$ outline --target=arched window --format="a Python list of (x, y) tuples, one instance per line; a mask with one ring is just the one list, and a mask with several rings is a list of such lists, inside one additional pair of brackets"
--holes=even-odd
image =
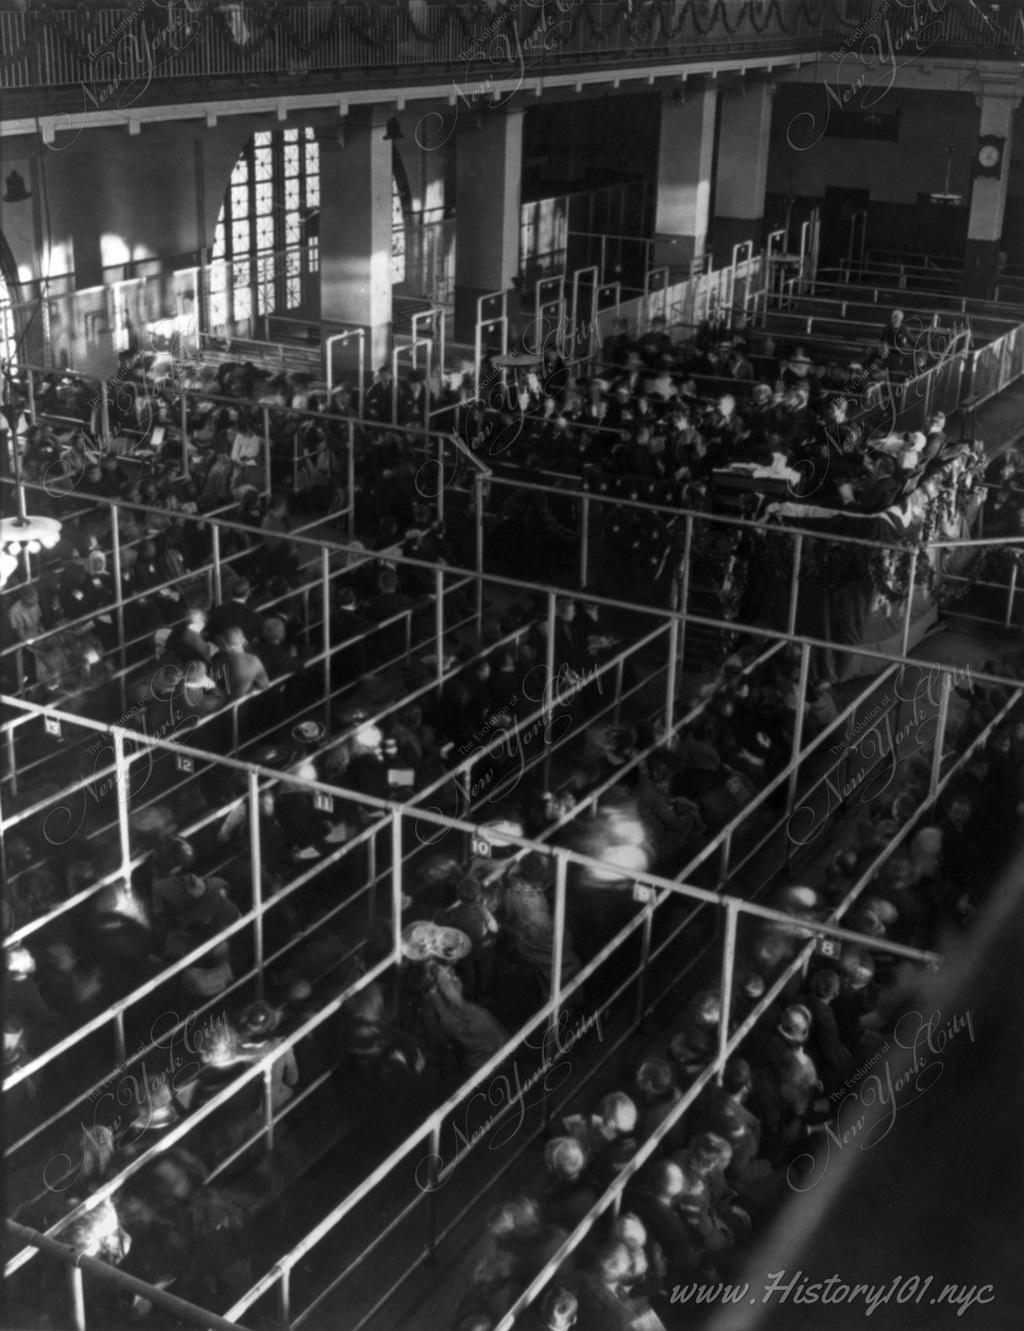
[(400, 156), (396, 148), (392, 157), (392, 235), (391, 258), (391, 281), (396, 285), (405, 282), (407, 275), (407, 220), (412, 210), (412, 198), (408, 179)]
[(318, 272), (319, 148), (313, 128), (257, 133), (237, 160), (216, 226), (210, 274), (210, 318), (214, 329), (251, 322), (257, 317), (297, 309), (304, 304), (305, 279)]
[(7, 366), (13, 364), (18, 358), (18, 328), (14, 310), (17, 289), (14, 264), (5, 241), (0, 236), (0, 365)]

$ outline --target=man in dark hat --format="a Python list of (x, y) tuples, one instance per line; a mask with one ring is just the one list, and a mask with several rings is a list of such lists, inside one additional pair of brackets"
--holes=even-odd
[(393, 406), (393, 378), (389, 365), (384, 362), (375, 374), (371, 386), (366, 392), (364, 406), (364, 414), (367, 419), (390, 423), (394, 421)]

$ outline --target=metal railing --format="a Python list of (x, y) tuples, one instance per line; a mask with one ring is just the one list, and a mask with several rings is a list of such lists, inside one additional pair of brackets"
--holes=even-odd
[[(497, 1069), (503, 1058), (513, 1052), (519, 1043), (549, 1018), (558, 1021), (558, 1015), (572, 995), (623, 942), (651, 919), (657, 908), (674, 893), (681, 893), (705, 905), (712, 904), (738, 917), (748, 914), (781, 924), (788, 923), (789, 917), (783, 914), (697, 888), (676, 880), (667, 880), (648, 873), (629, 873), (639, 885), (654, 888), (655, 898), (568, 986), (560, 987), (558, 964), (553, 969), (553, 995), (549, 1001), (490, 1062), (440, 1108), (358, 1188), (309, 1235), (227, 1315), (237, 1316), (277, 1280), (284, 1280), (301, 1255), (309, 1251), (321, 1237), (331, 1230), (376, 1184), (388, 1175), (392, 1167), (418, 1145), (428, 1142), (434, 1147), (444, 1117)], [(307, 1022), (258, 1063), (241, 1074), (234, 1084), (161, 1141), (162, 1149), (179, 1140), (188, 1126), (194, 1126), (227, 1101), (232, 1093), (253, 1082), (262, 1072), (268, 1084), (271, 1065), (307, 1034), (336, 1013), (343, 1002), (367, 983), (381, 975), (397, 957), (396, 953), (369, 974), (350, 986), (321, 1013)], [(403, 818), (413, 817), (416, 823), (425, 822), (444, 831), (453, 829), (474, 835), (479, 830), (476, 824), (427, 809), (391, 808), (392, 846), (399, 850), (404, 840), (400, 830)], [(512, 838), (522, 852), (539, 851), (555, 858), (557, 881), (563, 886), (556, 894), (556, 912), (565, 912), (565, 874), (569, 863), (600, 870), (603, 861), (561, 849), (553, 851), (540, 841)], [(850, 713), (848, 709), (806, 749), (802, 750), (762, 793), (764, 799), (791, 780), (796, 763), (803, 762), (812, 749), (820, 746), (844, 725)], [(119, 1185), (152, 1157), (154, 1152), (148, 1151), (115, 1178), (108, 1181), (77, 1212), (114, 1193)], [(717, 850), (730, 844), (736, 830), (735, 819), (679, 875), (683, 879), (702, 861)], [(397, 935), (401, 920), (401, 854), (393, 856), (393, 938)], [(279, 774), (244, 765), (250, 776), (250, 802), (257, 808), (257, 778), (281, 779)], [(945, 711), (942, 707), (934, 717), (935, 731), (928, 737), (934, 741), (934, 753), (941, 756), (944, 741)], [(882, 942), (881, 950), (923, 961), (937, 960), (932, 955)], [(327, 783), (305, 782), (299, 779), (297, 784), (329, 796), (340, 795), (350, 798), (352, 794)], [(855, 936), (828, 923), (814, 929), (823, 936), (850, 938)], [(933, 795), (938, 793), (949, 778), (941, 779), (938, 759), (933, 764)], [(87, 722), (85, 728), (111, 733), (117, 749), (119, 730)], [(20, 1260), (16, 1257), (7, 1270), (12, 1274), (25, 1261), (22, 1253)], [(286, 1289), (282, 1295), (286, 1320), (288, 1295)], [(1013, 695), (1008, 707), (1020, 699), (1019, 688)], [(366, 799), (383, 812), (388, 806)], [(42, 714), (45, 710), (27, 706), (27, 711)], [(272, 1125), (267, 1134), (268, 1144), (272, 1144)], [(70, 1217), (66, 1215), (55, 1229), (67, 1223)], [(666, 940), (658, 951), (663, 951), (671, 940)], [(559, 928), (555, 930), (560, 941), (563, 930)], [(808, 649), (803, 647), (805, 664)], [(948, 699), (948, 688), (941, 696)], [(870, 872), (862, 882), (870, 881)]]
[[(702, 862), (716, 850), (722, 850), (725, 858), (725, 866), (728, 867), (728, 849), (731, 843), (731, 837), (736, 833), (739, 823), (735, 819), (733, 824), (723, 830), (712, 844), (703, 851), (694, 864)], [(113, 735), (115, 748), (115, 770), (120, 766), (125, 768), (125, 764), (130, 765), (137, 755), (127, 754), (124, 750), (124, 744), (129, 735), (124, 730), (105, 728), (97, 725), (98, 730), (106, 730)], [(418, 807), (420, 801), (416, 801), (415, 813), (411, 808), (403, 811), (406, 817), (413, 816), (417, 824), (424, 819), (429, 824), (443, 827), (457, 825), (442, 815), (438, 815), (435, 811)], [(250, 774), (265, 780), (280, 780), (280, 774), (261, 769), (254, 769), (251, 765), (243, 768)], [(178, 964), (182, 967), (189, 965), (207, 950), (217, 945), (217, 940), (213, 940), (184, 959)], [(348, 799), (352, 799), (352, 792), (340, 790), (336, 787), (328, 788), (322, 785), (314, 788), (329, 796), (340, 795)], [(809, 652), (813, 642), (809, 640), (803, 644), (802, 649), (804, 664), (801, 674), (805, 687), (807, 674), (806, 667)], [(231, 926), (224, 936), (231, 936), (241, 928), (252, 921), (253, 912), (250, 912), (238, 926)], [(34, 708), (29, 704), (26, 708), (26, 714), (36, 716), (47, 714), (53, 715), (48, 709)], [(786, 639), (786, 635), (768, 632), (763, 635), (765, 640), (780, 643)], [(395, 807), (384, 802), (364, 801), (371, 804), (375, 807), (387, 811), (395, 812)], [(122, 828), (126, 825), (123, 821), (127, 816), (127, 800), (119, 802), (119, 816), (122, 820)], [(793, 759), (781, 779), (786, 779), (788, 785), (797, 768), (793, 766)], [(549, 600), (549, 622), (554, 616), (554, 593), (546, 589)], [(865, 653), (883, 661), (898, 662), (899, 658), (887, 657), (883, 654), (873, 653), (869, 650)], [(184, 746), (165, 745), (167, 749), (184, 754), (190, 754), (190, 749)], [(128, 789), (127, 773), (126, 768), (122, 773), (122, 778), (118, 784), (119, 789), (124, 790)], [(669, 692), (666, 697), (667, 715), (671, 717), (671, 705), (670, 698), (673, 691), (670, 684), (666, 684)], [(685, 625), (688, 618), (684, 615), (669, 617), (673, 620), (678, 619), (681, 630)], [(258, 800), (258, 787), (250, 786), (250, 801)], [(476, 824), (460, 825), (460, 830), (467, 831), (475, 830)], [(820, 744), (833, 731), (831, 729), (823, 735), (818, 737), (816, 743)], [(777, 782), (766, 793), (762, 792), (761, 802), (778, 786)], [(804, 760), (813, 747), (799, 753), (800, 761)], [(193, 750), (192, 756), (203, 758), (209, 757), (198, 750)], [(371, 834), (375, 837), (383, 825), (379, 822)], [(75, 718), (66, 718), (68, 724), (82, 724)], [(402, 838), (400, 834), (398, 842), (392, 841), (392, 846), (396, 844), (401, 848)], [(669, 669), (667, 679), (671, 680), (673, 672)], [(395, 859), (396, 871), (400, 860), (400, 856)], [(268, 1132), (268, 1140), (272, 1138), (272, 1128)], [(677, 641), (675, 650), (679, 651), (681, 645)], [(532, 848), (532, 842), (528, 848), (525, 842), (523, 849)], [(623, 603), (619, 603), (620, 608), (625, 608)], [(157, 747), (161, 747), (161, 743), (157, 741)], [(251, 803), (250, 809), (257, 806)], [(799, 741), (797, 741), (797, 748), (799, 751)], [(118, 743), (120, 743), (120, 751), (118, 751)], [(312, 791), (315, 786), (309, 786)], [(580, 864), (586, 861), (580, 859)], [(553, 701), (557, 705), (558, 699)], [(31, 1070), (27, 1070), (27, 1076)], [(854, 648), (849, 650), (858, 651)], [(120, 741), (117, 739), (120, 734)], [(238, 767), (243, 767), (240, 763)], [(999, 681), (1005, 683), (1008, 681)]]
[[(513, 25), (533, 54), (528, 68), (543, 70), (566, 65), (645, 63), (661, 59), (805, 49), (842, 40), (862, 22), (862, 14), (833, 3), (825, 13), (785, 0), (763, 12), (744, 4), (737, 10), (720, 2), (700, 11), (686, 0), (671, 0), (650, 10), (630, 11), (610, 1), (590, 3), (584, 11), (563, 4), (543, 43), (535, 37), (539, 16), (533, 0), (516, 0), (502, 19), (477, 11), (456, 19), (448, 6), (384, 4), (350, 15), (343, 6), (287, 5), (276, 11), (270, 24), (261, 12), (242, 3), (223, 8), (197, 4), (182, 17), (176, 10), (156, 12), (151, 39), (164, 54), (146, 78), (140, 69), (133, 80), (158, 89), (173, 81), (264, 75), (311, 78), (340, 70), (371, 74), (398, 66), (463, 66), (475, 57), (484, 63), (496, 31), (508, 38)], [(34, 5), (25, 12), (6, 10), (0, 16), (0, 39), (7, 54), (2, 85), (5, 90), (87, 85), (117, 69), (123, 82), (128, 76), (112, 61), (126, 32), (124, 9), (38, 10)], [(967, 4), (948, 5), (936, 49), (1011, 51), (1016, 37)], [(912, 19), (890, 15), (894, 34), (902, 33)]]
[[(766, 528), (764, 524), (731, 516), (697, 512), (579, 489), (571, 492), (561, 487), (513, 478), (488, 475), (479, 458), (460, 441), (455, 454), (459, 462), (472, 470), (476, 557), (474, 570), (445, 570), (451, 575), (472, 579), (476, 589), (478, 625), (482, 612), (483, 584), (486, 579), (502, 582), (487, 570), (487, 525), (485, 521), (486, 494), (502, 487), (578, 505), (579, 521), (578, 567), (583, 585), (587, 583), (591, 560), (592, 513), (616, 509), (659, 516), (684, 528), (683, 550), (691, 550), (696, 526), (739, 534), (745, 531), (782, 537), (793, 546), (788, 622), (795, 626), (799, 584), (805, 537), (906, 556), (909, 551), (900, 542), (875, 542), (843, 534), (825, 536), (812, 529), (799, 530), (799, 522)], [(364, 560), (368, 552), (339, 542), (315, 539), (297, 531), (287, 534), (294, 547), (329, 568), (331, 550), (349, 560), (353, 555)], [(420, 493), (435, 498), (439, 514), (444, 512), (444, 494), (457, 478), (443, 459), (427, 458), (421, 468)], [(910, 586), (923, 559), (935, 564), (937, 553), (944, 550), (978, 550), (1007, 543), (1005, 538), (986, 538), (970, 540), (935, 540), (909, 553), (914, 565)], [(266, 535), (261, 529), (218, 518), (210, 523), (213, 530), (212, 581), (218, 595), (223, 585), (223, 563), (219, 547), (223, 532), (236, 532), (261, 539)], [(1016, 337), (1012, 358), (998, 342), (983, 351), (998, 353), (1000, 371), (1024, 361), (1024, 338)], [(108, 608), (122, 625), (125, 605), (149, 595), (149, 591), (125, 599), (118, 579), (114, 582), (118, 597)], [(88, 623), (96, 611), (50, 631), (49, 637)], [(907, 597), (904, 609), (904, 642), (908, 638), (913, 598)], [(111, 531), (116, 539), (118, 519), (116, 503), (105, 500), (110, 509)], [(389, 551), (389, 559), (436, 572), (420, 560), (405, 560)], [(206, 523), (208, 517), (181, 513), (177, 520), (186, 523)], [(931, 399), (927, 393), (915, 404), (922, 416)], [(25, 650), (18, 643), (3, 649), (7, 655)], [(441, 446), (453, 447), (451, 436), (438, 435)], [(753, 625), (731, 621), (733, 632)], [(29, 493), (47, 488), (30, 483), (25, 486)], [(139, 513), (162, 513), (140, 504)], [(953, 361), (937, 369), (958, 368)], [(693, 609), (684, 598), (683, 612)], [(329, 601), (329, 586), (323, 587), (323, 594)], [(537, 588), (548, 598), (549, 588)], [(521, 587), (515, 580), (507, 579), (508, 584)], [(118, 546), (115, 538), (115, 571)]]
[[(173, 81), (265, 75), (313, 78), (341, 71), (370, 74), (397, 66), (464, 67), (468, 60), (515, 70), (512, 60), (493, 59), (494, 41), (522, 34), (520, 41), (532, 42), (529, 68), (541, 70), (572, 64), (645, 62), (672, 56), (806, 48), (807, 44), (841, 35), (847, 28), (841, 8), (834, 6), (828, 19), (793, 0), (783, 0), (764, 14), (742, 7), (738, 14), (720, 4), (699, 17), (691, 5), (672, 0), (651, 16), (631, 16), (613, 2), (588, 4), (585, 15), (563, 4), (550, 27), (540, 27), (543, 41), (534, 36), (540, 16), (533, 0), (516, 0), (502, 16), (476, 11), (466, 16), (454, 14), (449, 6), (381, 4), (356, 15), (341, 5), (280, 6), (269, 24), (260, 10), (239, 4), (225, 8), (196, 4), (185, 16), (157, 9), (150, 41), (159, 41), (163, 56), (148, 73), (153, 87), (149, 101)], [(7, 54), (2, 83), (4, 90), (90, 86), (101, 78), (128, 77), (114, 59), (126, 32), (123, 9), (94, 7), (87, 11), (48, 9), (41, 15), (34, 5), (26, 12), (0, 13), (0, 39)]]
[(9, 1238), (31, 1245), (66, 1268), (71, 1302), (71, 1324), (74, 1331), (86, 1331), (85, 1295), (83, 1275), (88, 1274), (92, 1279), (138, 1297), (166, 1310), (178, 1318), (211, 1331), (245, 1331), (244, 1327), (213, 1314), (156, 1286), (151, 1285), (104, 1262), (56, 1241), (29, 1227), (8, 1219), (5, 1223)]
[[(730, 1012), (732, 1003), (740, 912), (725, 904), (721, 990), (722, 1002), (717, 1053), (602, 1194), (498, 1323), (494, 1331), (513, 1331), (518, 1315), (533, 1304), (565, 1260), (592, 1229), (597, 1220), (610, 1209), (617, 1215), (624, 1190), (640, 1168), (654, 1155), (707, 1085), (714, 1080), (720, 1084), (727, 1060), (740, 1049), (743, 1040), (784, 993), (791, 980), (803, 971), (818, 945), (818, 938), (829, 936), (817, 923), (808, 926), (806, 941), (742, 1022), (730, 1031)], [(929, 797), (900, 828), (893, 839), (872, 860), (828, 917), (829, 926), (838, 925), (889, 858), (907, 842), (974, 752), (979, 750), (1024, 694), (1019, 688), (945, 773), (940, 777), (941, 737), (937, 736), (932, 756)], [(875, 941), (838, 929), (834, 935), (870, 950)], [(938, 958), (920, 952), (912, 959), (931, 966)], [(241, 1300), (234, 1305), (232, 1312), (245, 1310)]]

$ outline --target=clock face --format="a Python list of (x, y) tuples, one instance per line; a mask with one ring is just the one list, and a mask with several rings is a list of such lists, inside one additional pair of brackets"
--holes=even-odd
[(985, 144), (979, 150), (977, 156), (978, 161), (981, 166), (987, 169), (994, 167), (998, 163), (1000, 156), (999, 148), (991, 144)]

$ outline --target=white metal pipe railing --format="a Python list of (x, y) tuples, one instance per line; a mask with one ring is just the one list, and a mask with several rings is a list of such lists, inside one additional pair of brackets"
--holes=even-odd
[(220, 1317), (159, 1287), (147, 1283), (109, 1264), (59, 1242), (29, 1227), (7, 1218), (5, 1225), (10, 1238), (35, 1247), (43, 1254), (59, 1262), (76, 1278), (72, 1284), (73, 1318), (77, 1330), (85, 1331), (86, 1323), (82, 1276), (85, 1272), (94, 1280), (122, 1291), (136, 1295), (186, 1321), (210, 1331), (246, 1331), (239, 1324)]
[[(753, 913), (761, 916), (764, 918), (773, 918), (778, 919), (779, 912), (773, 912), (765, 908), (752, 908)], [(1004, 709), (1004, 712), (1018, 700), (1020, 696), (1020, 691), (1019, 689)], [(704, 896), (707, 894), (691, 891), (687, 894)], [(580, 857), (568, 855), (568, 858), (576, 859)], [(567, 853), (563, 852), (563, 859), (567, 857)], [(643, 875), (639, 875), (639, 877), (650, 877)], [(789, 917), (782, 917), (784, 921)], [(743, 908), (741, 904), (737, 909)], [(397, 821), (397, 810), (396, 812), (396, 823)], [(865, 882), (869, 880), (865, 878)]]
[[(676, 518), (689, 517), (713, 526), (764, 533), (791, 538), (801, 533), (810, 538), (867, 549), (907, 554), (905, 545), (803, 528), (797, 523), (768, 527), (752, 520), (636, 501), (623, 497), (600, 495), (590, 492), (590, 502), (611, 504), (645, 513), (665, 513)], [(676, 612), (694, 623), (737, 631), (755, 630), (768, 638), (793, 637), (768, 627), (744, 625), (732, 620), (719, 620), (683, 609), (677, 612), (651, 605), (650, 613), (667, 617)], [(324, 548), (346, 557), (375, 558), (371, 552), (322, 537), (314, 539), (300, 534), (289, 537), (295, 545), (307, 548), (320, 560)], [(1007, 546), (1006, 537), (930, 540), (924, 548), (928, 550), (993, 548)], [(488, 572), (484, 576), (487, 582), (522, 593), (540, 593), (546, 600), (552, 589), (547, 585)], [(493, 476), (487, 481), (491, 486), (510, 485), (525, 491), (551, 495), (565, 500), (567, 492), (556, 487)], [(239, 522), (220, 519), (212, 524), (214, 534), (222, 530), (260, 536), (262, 530)], [(427, 562), (389, 551), (388, 560), (398, 566), (435, 572), (435, 567)], [(620, 610), (636, 611), (636, 604), (595, 593), (590, 597), (596, 604)], [(856, 648), (855, 655), (890, 663), (903, 659), (863, 645)], [(807, 635), (798, 635), (799, 641), (831, 650), (851, 650), (850, 646)], [(469, 579), (480, 576), (476, 571), (447, 564), (445, 573)], [(556, 589), (557, 596), (577, 597), (578, 589)], [(179, 514), (180, 521), (207, 521), (199, 515)], [(161, 513), (160, 509), (138, 504), (139, 511)], [(43, 489), (34, 483), (25, 483), (28, 489)], [(1008, 542), (1012, 546), (1024, 544), (1022, 539)]]
[[(799, 763), (803, 761), (844, 723), (846, 719), (870, 694), (879, 684), (875, 680), (865, 694), (855, 699), (833, 723), (825, 730), (796, 758), (792, 759), (785, 772), (781, 774), (768, 786), (685, 867), (684, 874), (688, 875), (722, 844), (727, 845), (733, 834), (747, 817), (757, 809), (785, 779), (794, 777)], [(131, 1002), (153, 991), (175, 971), (188, 965), (199, 955), (226, 940), (252, 919), (251, 913), (214, 939), (207, 943), (176, 966), (169, 969), (114, 1006), (123, 1012)], [(62, 1045), (55, 1046), (4, 1083), (5, 1088), (37, 1070), (63, 1050), (64, 1045), (71, 1047), (75, 1039), (99, 1028), (107, 1014), (94, 1020), (94, 1024), (82, 1028), (64, 1041)], [(277, 894), (277, 903), (301, 885), (301, 880), (291, 885), (284, 893)], [(307, 872), (312, 875), (324, 866), (318, 865)], [(411, 807), (406, 811), (410, 814), (424, 812)], [(438, 811), (426, 811), (428, 817)], [(121, 820), (122, 828), (126, 820), (126, 815)], [(621, 773), (615, 779), (621, 779)]]

